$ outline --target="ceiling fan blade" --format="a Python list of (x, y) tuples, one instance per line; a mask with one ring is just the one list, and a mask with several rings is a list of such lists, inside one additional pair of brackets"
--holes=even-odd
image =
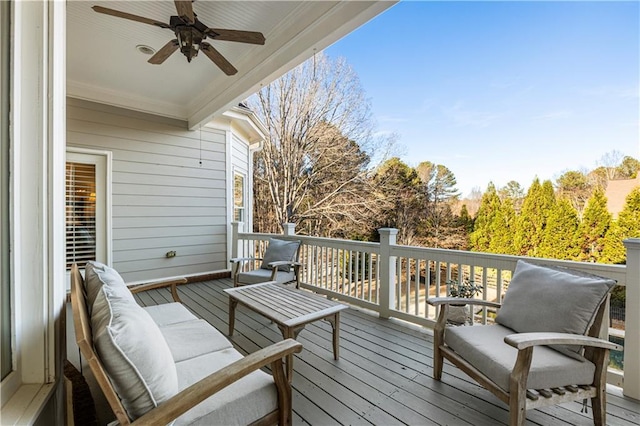
[(99, 13), (105, 14), (130, 20), (169, 29), (171, 28), (168, 24), (148, 18), (143, 17), (112, 9), (107, 8), (96, 5), (92, 7), (93, 10)]
[(225, 74), (229, 75), (233, 75), (237, 73), (237, 69), (222, 56), (223, 55), (208, 43), (202, 42), (200, 46), (201, 51), (203, 51)]
[(191, 25), (195, 22), (195, 17), (192, 6), (192, 0), (176, 0), (174, 1), (178, 15)]
[(206, 29), (206, 35), (211, 38), (217, 40), (230, 41), (254, 44), (261, 45), (265, 45), (265, 39), (262, 33), (258, 32), (248, 31), (234, 30), (211, 28)]
[(171, 55), (178, 49), (179, 45), (177, 39), (173, 39), (175, 40), (171, 40), (166, 44), (147, 61), (152, 64), (161, 64)]

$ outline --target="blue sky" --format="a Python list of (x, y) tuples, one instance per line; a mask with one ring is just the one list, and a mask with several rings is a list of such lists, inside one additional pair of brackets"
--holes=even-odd
[(456, 176), (459, 189), (464, 197), (476, 186), (484, 191), (491, 180), (499, 187), (514, 179), (526, 189), (537, 175), (540, 179), (554, 179), (567, 170), (594, 169), (605, 153), (614, 151), (640, 158), (640, 97), (640, 2), (519, 2), (406, 1), (396, 5), (327, 49), (328, 56), (344, 56), (356, 72), (371, 102), (379, 131), (399, 134), (402, 148), (400, 157), (412, 167), (426, 160), (447, 166)]

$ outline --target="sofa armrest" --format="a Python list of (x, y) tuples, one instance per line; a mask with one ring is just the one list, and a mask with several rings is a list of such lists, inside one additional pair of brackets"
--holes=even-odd
[(502, 307), (500, 303), (479, 299), (472, 299), (453, 297), (437, 297), (433, 298), (428, 298), (427, 301), (430, 305), (434, 306), (447, 305), (463, 305), (470, 304), (480, 306), (484, 306), (498, 308)]
[(622, 346), (613, 343), (605, 340), (588, 336), (564, 333), (540, 332), (533, 332), (529, 333), (520, 333), (509, 335), (504, 338), (504, 342), (519, 350), (534, 346), (549, 345), (575, 345), (586, 346), (616, 350), (623, 350)]
[(174, 301), (181, 303), (181, 301), (177, 292), (177, 284), (185, 284), (188, 282), (186, 278), (179, 278), (170, 280), (153, 282), (149, 283), (142, 284), (129, 287), (129, 289), (133, 294), (145, 291), (162, 288), (170, 287), (171, 293)]
[(132, 425), (157, 424), (167, 424), (217, 392), (247, 375), (265, 366), (270, 365), (277, 386), (290, 386), (285, 376), (282, 361), (287, 356), (302, 351), (302, 345), (293, 339), (287, 339), (256, 351), (195, 383), (182, 391), (136, 420)]

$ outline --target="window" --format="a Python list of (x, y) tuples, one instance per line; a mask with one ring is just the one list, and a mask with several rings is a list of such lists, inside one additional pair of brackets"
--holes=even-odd
[(239, 222), (243, 222), (246, 220), (245, 215), (245, 190), (244, 183), (245, 179), (243, 175), (236, 173), (234, 176), (234, 221)]
[(87, 261), (96, 260), (96, 166), (92, 164), (85, 164), (73, 162), (67, 162), (66, 167), (66, 260), (67, 272), (71, 269), (73, 262), (83, 266)]
[(10, 94), (9, 87), (9, 68), (10, 16), (10, 2), (0, 2), (0, 92), (1, 96), (0, 103), (0, 245), (0, 305), (0, 324), (1, 332), (0, 349), (1, 379), (5, 378), (13, 369), (12, 360), (12, 344), (11, 340), (12, 328), (10, 267), (9, 254), (10, 247), (9, 202), (9, 117)]

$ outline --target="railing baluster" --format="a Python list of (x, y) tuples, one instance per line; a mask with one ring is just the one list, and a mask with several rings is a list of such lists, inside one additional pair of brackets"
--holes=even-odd
[[(482, 298), (487, 301), (488, 287), (487, 278), (488, 268), (484, 267), (481, 269), (483, 270), (482, 275), (483, 293)], [(487, 323), (487, 308), (485, 305), (482, 309), (482, 323), (485, 324)]]

